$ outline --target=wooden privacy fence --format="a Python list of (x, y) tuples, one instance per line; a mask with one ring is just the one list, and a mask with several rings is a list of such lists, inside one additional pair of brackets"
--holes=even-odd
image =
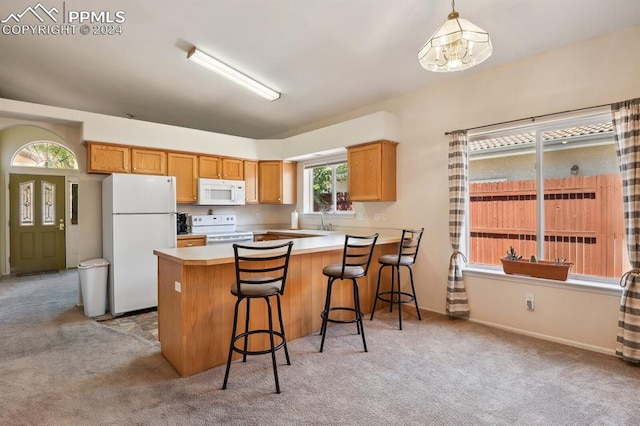
[[(565, 258), (567, 262), (575, 263), (570, 273), (608, 277), (620, 277), (629, 267), (624, 240), (622, 205), (621, 180), (618, 174), (544, 179), (544, 259)], [(536, 193), (534, 180), (513, 181), (480, 183), (470, 183), (470, 262), (477, 264), (500, 265), (500, 258), (505, 256), (511, 245), (525, 259), (536, 253)]]

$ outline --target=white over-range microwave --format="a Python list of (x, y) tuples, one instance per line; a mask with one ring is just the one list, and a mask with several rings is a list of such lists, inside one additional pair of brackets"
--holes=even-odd
[(245, 182), (238, 180), (222, 180), (218, 179), (198, 178), (198, 205), (245, 205)]

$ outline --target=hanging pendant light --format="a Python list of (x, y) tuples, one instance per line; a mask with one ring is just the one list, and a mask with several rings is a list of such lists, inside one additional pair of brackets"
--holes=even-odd
[(448, 19), (434, 34), (419, 51), (418, 58), (421, 65), (427, 70), (437, 72), (445, 72), (458, 71), (470, 68), (486, 60), (492, 53), (492, 47), (489, 34), (480, 28), (465, 19), (459, 18), (459, 14), (455, 9), (455, 0), (452, 0), (452, 12), (448, 15)]

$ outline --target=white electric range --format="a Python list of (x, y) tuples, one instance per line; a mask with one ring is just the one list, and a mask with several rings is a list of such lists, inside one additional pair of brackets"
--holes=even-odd
[(253, 241), (253, 233), (249, 231), (237, 231), (236, 226), (236, 216), (232, 214), (216, 214), (212, 215), (191, 215), (191, 232), (194, 234), (202, 234), (206, 235), (206, 241), (207, 245), (225, 243), (248, 242)]

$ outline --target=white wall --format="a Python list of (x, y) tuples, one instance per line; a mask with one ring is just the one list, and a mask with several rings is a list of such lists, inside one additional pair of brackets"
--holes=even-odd
[[(370, 106), (332, 119), (334, 124), (383, 111), (395, 116), (393, 125), (386, 125), (387, 114), (381, 114), (383, 124), (372, 123), (375, 136), (390, 129), (388, 138), (398, 141), (398, 201), (394, 203), (358, 203), (357, 208), (367, 214), (366, 221), (348, 220), (341, 223), (346, 226), (425, 227), (424, 240), (418, 262), (415, 267), (417, 292), (421, 307), (439, 312), (445, 312), (446, 279), (450, 248), (448, 233), (447, 139), (443, 132), (566, 110), (610, 103), (640, 96), (640, 26), (486, 71), (468, 73), (453, 81), (446, 81), (416, 93)], [(617, 310), (616, 296), (598, 293), (568, 291), (561, 288), (536, 286), (513, 279), (499, 282), (469, 275), (466, 279), (471, 300), (471, 319), (610, 352), (613, 348)], [(255, 142), (248, 140), (233, 144), (233, 152), (221, 142), (224, 136), (157, 125), (84, 113), (8, 101), (0, 99), (0, 115), (24, 114), (62, 118), (84, 123), (84, 138), (131, 144), (147, 145), (152, 142), (163, 148), (208, 152), (252, 158), (283, 158), (342, 145), (346, 146), (360, 138), (358, 133), (334, 131), (342, 126), (285, 139)], [(535, 312), (524, 310), (522, 294), (532, 288), (539, 293)], [(284, 206), (268, 210), (269, 216), (280, 217), (292, 209)], [(371, 219), (374, 212), (383, 212), (387, 219), (376, 222)], [(301, 140), (299, 147), (291, 147), (293, 140)], [(370, 134), (364, 128), (363, 139), (364, 143)], [(100, 238), (95, 232), (85, 238)]]

